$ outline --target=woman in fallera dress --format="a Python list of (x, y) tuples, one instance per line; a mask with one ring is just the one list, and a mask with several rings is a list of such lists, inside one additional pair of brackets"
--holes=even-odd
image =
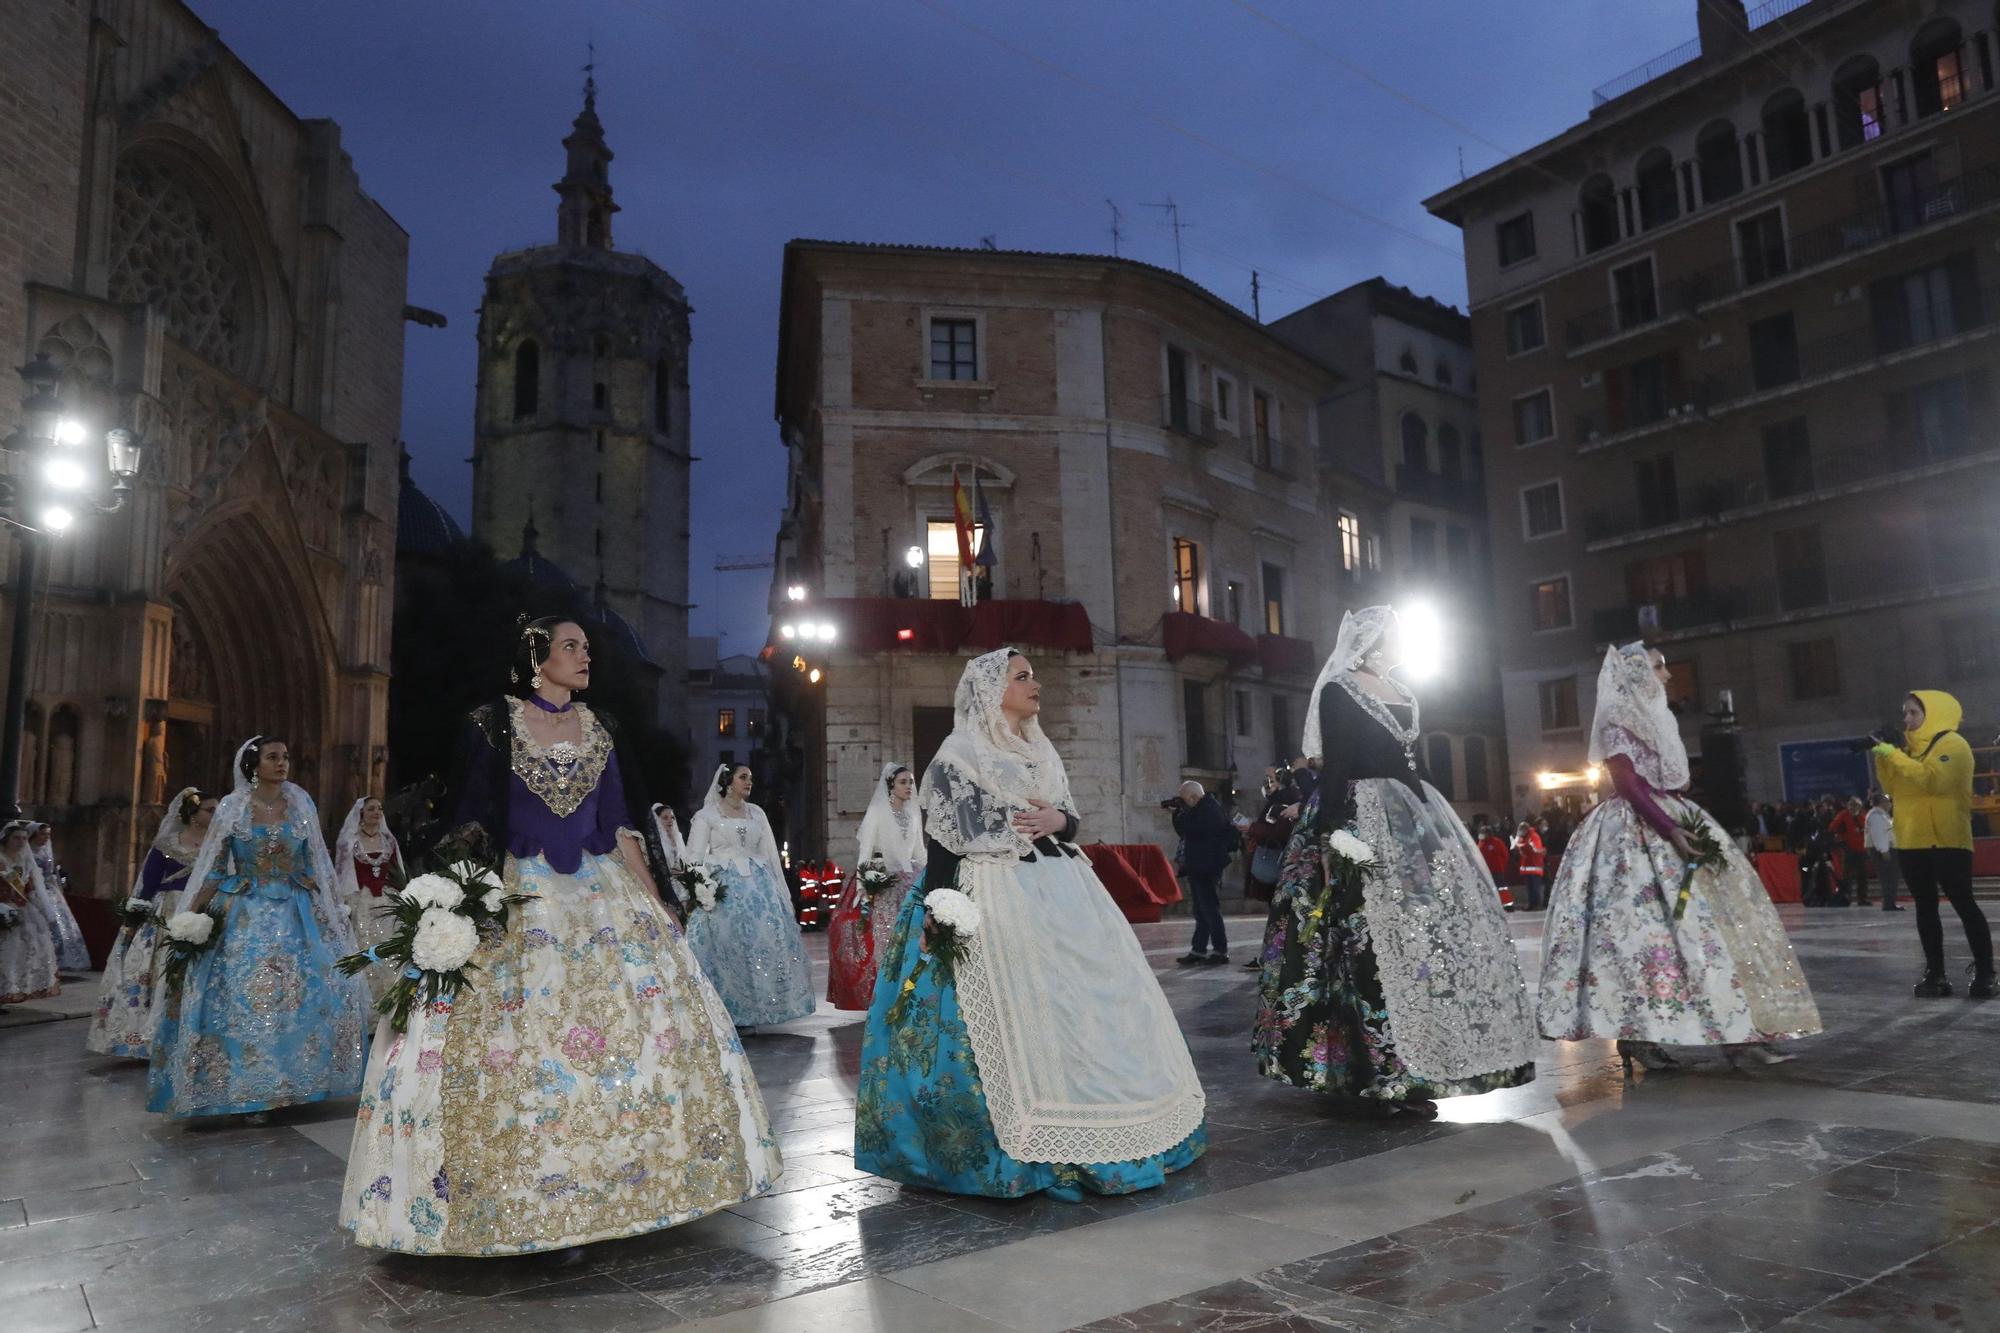
[(689, 903), (688, 941), (703, 969), (723, 999), (736, 1026), (745, 1029), (785, 1023), (810, 1015), (816, 1007), (815, 988), (777, 845), (765, 813), (749, 801), (753, 777), (748, 766), (724, 764), (710, 781), (705, 804), (690, 823), (687, 858), (710, 866), (724, 892), (715, 907), (706, 910)]
[(683, 868), (688, 861), (685, 843), (681, 833), (676, 814), (671, 807), (663, 803), (654, 803), (651, 810), (665, 867), (670, 874)]
[(108, 956), (86, 1045), (94, 1053), (147, 1060), (159, 1013), (155, 1006), (155, 953), (162, 924), (176, 909), (215, 811), (217, 801), (188, 786), (169, 805), (132, 890), (131, 898), (152, 903), (156, 914), (138, 926), (122, 928)]
[[(334, 866), (340, 881), (340, 897), (349, 914), (358, 945), (366, 951), (395, 934), (394, 918), (382, 911), (398, 880), (408, 878), (399, 842), (387, 826), (382, 799), (365, 795), (353, 804), (334, 842)], [(378, 1001), (396, 978), (393, 966), (375, 962), (363, 974), (372, 1001)]]
[[(1663, 1045), (1721, 1047), (1732, 1064), (1744, 1056), (1768, 1064), (1789, 1058), (1769, 1049), (1772, 1039), (1821, 1031), (1820, 1018), (1781, 921), (1752, 865), (1715, 821), (1682, 794), (1689, 783), (1689, 764), (1678, 723), (1667, 702), (1665, 656), (1638, 643), (1608, 650), (1600, 671), (1588, 757), (1612, 778), (1615, 794), (1588, 813), (1571, 839), (1553, 887), (1545, 931), (1538, 1011), (1542, 1036), (1558, 1040), (1615, 1038), (1628, 1075), (1635, 1060), (1652, 1070), (1675, 1066)], [(1696, 874), (1683, 918), (1672, 915), (1692, 845), (1679, 820), (1697, 815), (1721, 846), (1724, 866)]]
[(189, 965), (179, 994), (168, 991), (155, 1001), (162, 1007), (151, 1052), (148, 1110), (182, 1118), (242, 1114), (260, 1121), (274, 1108), (352, 1095), (361, 1074), (368, 996), (361, 979), (340, 974), (334, 961), (355, 948), (313, 801), (289, 780), (290, 753), (282, 738), (259, 736), (245, 743), (236, 754), (236, 787), (215, 811), (177, 910), (219, 913), (211, 944)]
[(91, 959), (80, 925), (66, 898), (66, 876), (55, 856), (50, 824), (33, 822), (29, 827), (29, 849), (39, 867), (47, 894), (45, 906), (50, 914), (49, 928), (56, 947), (58, 966), (61, 971), (75, 973), (91, 970)]
[[(1414, 755), (1420, 729), (1417, 699), (1391, 674), (1401, 663), (1401, 633), (1392, 607), (1378, 606), (1346, 614), (1309, 706), (1303, 741), (1308, 756), (1324, 758), (1321, 777), (1288, 847), (1266, 936), (1252, 1048), (1266, 1077), (1313, 1090), (1367, 1099), (1390, 1111), (1434, 1118), (1437, 1098), (1481, 1093), (1532, 1081), (1536, 1038), (1517, 955), (1494, 884), (1474, 841), (1440, 793), (1418, 776)], [(1328, 841), (1344, 831), (1373, 852), (1375, 871), (1330, 883)]]
[(50, 929), (46, 887), (28, 845), (30, 823), (17, 819), (0, 828), (0, 906), (11, 907), (18, 918), (12, 927), (0, 932), (0, 1005), (56, 996), (60, 993), (54, 938)]
[[(928, 844), (922, 883), (907, 896), (886, 949), (864, 1031), (855, 1134), (856, 1166), (900, 1182), (957, 1194), (1016, 1197), (1042, 1192), (1066, 1200), (1150, 1189), (1206, 1151), (1205, 1098), (1180, 1029), (1132, 930), (1076, 845), (1078, 818), (1062, 761), (1039, 725), (1040, 686), (1026, 657), (1003, 648), (968, 662), (956, 691), (954, 728), (918, 785)], [(966, 894), (981, 916), (960, 960), (949, 968), (929, 951), (934, 941), (926, 897), (945, 888)]]
[[(915, 799), (915, 777), (907, 767), (893, 762), (884, 764), (859, 829), (855, 865), (829, 930), (829, 1001), (840, 1010), (865, 1010), (870, 1006), (879, 964), (908, 892), (916, 882), (924, 867), (924, 842), (921, 818)], [(892, 883), (869, 900), (859, 872), (873, 863), (893, 876)]]
[(650, 811), (639, 790), (639, 768), (608, 718), (573, 697), (591, 682), (586, 632), (573, 621), (544, 619), (524, 623), (512, 675), (519, 691), (474, 710), (466, 731), (445, 830), (499, 861), (507, 892), (527, 896), (473, 956), (469, 981), (452, 1000), (417, 1010), (399, 1035), (384, 1020), (370, 1051), (341, 1204), (341, 1222), (362, 1246), (424, 1254), (487, 1256), (556, 1250), (673, 1227), (765, 1192), (782, 1168), (758, 1086), (722, 1003), (703, 977), (659, 891)]

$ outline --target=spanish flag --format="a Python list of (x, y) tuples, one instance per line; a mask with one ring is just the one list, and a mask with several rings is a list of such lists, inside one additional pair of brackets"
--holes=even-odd
[(974, 543), (975, 527), (975, 518), (972, 506), (959, 478), (957, 466), (954, 465), (952, 473), (952, 499), (961, 571), (972, 571), (975, 561)]

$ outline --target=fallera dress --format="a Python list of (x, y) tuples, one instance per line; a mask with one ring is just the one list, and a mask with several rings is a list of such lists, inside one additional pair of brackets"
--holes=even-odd
[(691, 904), (687, 939), (706, 976), (723, 999), (734, 1025), (746, 1028), (781, 1024), (812, 1015), (817, 1003), (811, 969), (769, 822), (761, 808), (748, 804), (742, 817), (732, 817), (713, 799), (692, 819), (687, 842), (687, 858), (710, 866), (724, 891), (715, 908), (703, 909)]
[(131, 897), (154, 903), (157, 915), (136, 927), (123, 926), (110, 951), (100, 983), (97, 1001), (85, 1047), (94, 1053), (147, 1060), (159, 1016), (155, 1003), (155, 953), (162, 919), (175, 912), (192, 866), (194, 852), (171, 842), (150, 847)]
[(555, 1249), (669, 1228), (767, 1191), (783, 1169), (761, 1095), (722, 1001), (705, 979), (674, 918), (627, 865), (618, 847), (621, 828), (656, 842), (646, 806), (627, 799), (616, 736), (607, 719), (579, 703), (584, 742), (541, 747), (522, 724), (523, 701), (509, 698), (476, 711), (467, 735), (450, 827), (478, 827), (491, 850), (504, 850), (503, 881), (509, 892), (531, 895), (473, 958), (478, 970), (455, 998), (415, 1013), (401, 1035), (383, 1023), (370, 1052), (341, 1205), (341, 1222), (362, 1246), (421, 1254), (492, 1256)]
[[(837, 1009), (866, 1011), (870, 1006), (880, 965), (899, 918), (904, 901), (922, 874), (925, 856), (919, 804), (913, 796), (900, 811), (894, 807), (887, 787), (905, 766), (885, 763), (875, 797), (865, 813), (857, 840), (856, 866), (829, 921), (829, 1001)], [(860, 870), (877, 861), (894, 878), (871, 898), (861, 883)]]
[(0, 905), (14, 908), (20, 918), (12, 928), (0, 932), (0, 1004), (11, 1004), (60, 994), (54, 938), (48, 925), (47, 891), (40, 886), (40, 873), (30, 857), (17, 864), (0, 864)]

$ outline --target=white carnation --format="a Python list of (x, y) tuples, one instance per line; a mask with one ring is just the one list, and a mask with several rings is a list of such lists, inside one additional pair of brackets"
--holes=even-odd
[(0, 924), (10, 928), (18, 924), (21, 918), (21, 911), (16, 907), (9, 904), (0, 904)]
[(1372, 865), (1375, 860), (1375, 853), (1370, 845), (1344, 829), (1333, 832), (1329, 841), (1332, 854), (1360, 865)]
[(460, 969), (470, 960), (479, 943), (478, 929), (471, 920), (447, 909), (434, 907), (424, 911), (419, 920), (412, 944), (411, 961), (417, 967), (427, 971), (448, 972)]
[(205, 945), (209, 940), (215, 925), (215, 918), (204, 912), (178, 912), (166, 922), (166, 929), (170, 938), (176, 941), (197, 945)]
[(958, 934), (969, 936), (977, 933), (981, 923), (981, 911), (969, 896), (957, 889), (937, 889), (925, 895), (924, 904), (930, 918)]
[(497, 889), (502, 887), (490, 868), (471, 861), (461, 861), (450, 867), (450, 874), (462, 882), (467, 889)]
[(505, 896), (502, 890), (496, 888), (485, 893), (481, 900), (484, 910), (491, 914), (497, 914), (503, 909)]
[(440, 874), (424, 874), (408, 882), (402, 892), (403, 897), (425, 908), (456, 909), (464, 900), (464, 893), (455, 883)]

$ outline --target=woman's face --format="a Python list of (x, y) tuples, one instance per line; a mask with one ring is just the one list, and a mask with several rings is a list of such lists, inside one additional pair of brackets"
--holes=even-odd
[(217, 807), (217, 801), (213, 798), (207, 798), (200, 803), (189, 821), (190, 828), (198, 832), (204, 832), (209, 827)]
[(1671, 674), (1663, 653), (1658, 650), (1649, 650), (1648, 654), (1654, 676), (1665, 689), (1671, 681)]
[(893, 799), (900, 804), (906, 802), (914, 795), (915, 781), (913, 774), (907, 770), (896, 772), (891, 781), (890, 792)]
[(14, 830), (6, 834), (4, 839), (0, 839), (0, 848), (8, 857), (17, 859), (25, 853), (28, 846), (28, 833), (24, 830)]
[(46, 827), (33, 830), (28, 836), (29, 845), (38, 852), (46, 850), (50, 841), (50, 832)]
[(588, 639), (582, 627), (573, 622), (563, 622), (553, 627), (550, 650), (540, 669), (546, 683), (574, 691), (584, 689), (589, 685), (591, 661)]
[(1902, 706), (1902, 717), (1905, 731), (1915, 731), (1921, 728), (1926, 717), (1926, 711), (1921, 703), (1912, 695), (1905, 699)]
[(728, 787), (728, 795), (739, 801), (748, 801), (753, 788), (753, 778), (751, 770), (746, 766), (738, 766), (732, 773)]
[(1401, 664), (1403, 660), (1403, 644), (1399, 622), (1393, 616), (1387, 623), (1382, 636), (1364, 659), (1363, 666), (1378, 674), (1385, 674)]
[(360, 812), (359, 827), (363, 833), (373, 836), (381, 831), (384, 814), (382, 803), (379, 799), (370, 798), (364, 802)]
[(1008, 659), (1006, 687), (1001, 700), (1002, 711), (1010, 720), (1021, 721), (1039, 714), (1040, 685), (1028, 660), (1017, 653)]
[(290, 768), (289, 749), (284, 741), (266, 742), (259, 748), (256, 775), (259, 782), (267, 784), (277, 784), (288, 780)]

